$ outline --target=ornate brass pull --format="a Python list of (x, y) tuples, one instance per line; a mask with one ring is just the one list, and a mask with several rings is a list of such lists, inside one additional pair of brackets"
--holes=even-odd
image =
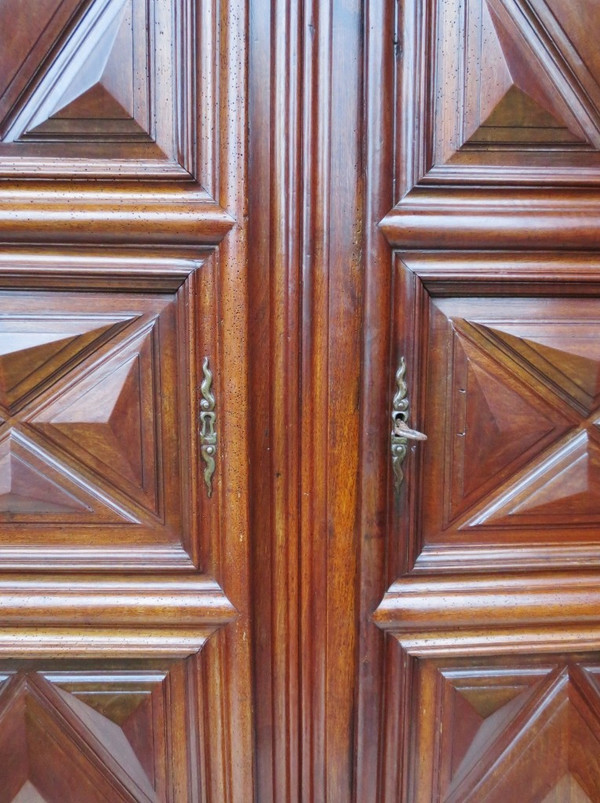
[(409, 440), (423, 441), (427, 440), (427, 436), (419, 431), (410, 428), (407, 423), (409, 415), (409, 402), (407, 396), (407, 386), (405, 381), (406, 365), (405, 358), (402, 356), (396, 375), (396, 381), (397, 389), (393, 399), (392, 412), (391, 452), (392, 456), (392, 465), (394, 473), (394, 484), (396, 492), (400, 490), (404, 477), (402, 465), (407, 453)]
[(207, 489), (208, 498), (212, 497), (212, 479), (215, 469), (215, 459), (217, 448), (216, 417), (215, 408), (215, 398), (212, 392), (212, 385), (213, 377), (209, 367), (209, 358), (205, 357), (202, 366), (204, 377), (200, 387), (202, 398), (200, 402), (200, 422), (201, 426), (200, 435), (201, 454), (205, 464), (204, 473), (204, 479)]

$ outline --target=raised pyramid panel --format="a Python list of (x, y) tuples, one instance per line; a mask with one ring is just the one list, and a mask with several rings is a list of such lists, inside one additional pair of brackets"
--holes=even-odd
[(490, 527), (507, 525), (513, 528), (525, 527), (564, 528), (579, 524), (588, 526), (600, 523), (600, 448), (584, 431), (565, 442), (562, 446), (540, 460), (533, 460), (527, 470), (511, 484), (486, 508), (469, 521), (468, 526)]
[(514, 147), (516, 145), (538, 146), (550, 143), (555, 145), (560, 142), (566, 143), (576, 143), (585, 141), (579, 136), (571, 132), (551, 113), (537, 103), (525, 92), (513, 84), (487, 117), (483, 119), (480, 125), (466, 143), (468, 145), (500, 145), (507, 143)]
[(582, 320), (543, 322), (504, 323), (481, 328), (505, 346), (532, 371), (537, 377), (563, 392), (565, 397), (588, 413), (598, 406), (600, 399), (600, 345), (597, 333), (599, 321), (591, 320)]
[(8, 430), (0, 440), (0, 521), (11, 523), (41, 522), (72, 525), (102, 521), (108, 523), (134, 523), (135, 519), (97, 493), (81, 478), (76, 477), (67, 466), (61, 464), (47, 451), (37, 443), (31, 440), (20, 430)]
[(1, 5), (7, 21), (2, 30), (12, 31), (15, 19), (22, 19), (23, 32), (15, 34), (24, 49), (4, 48), (1, 65), (13, 79), (4, 85), (0, 74), (0, 173), (20, 171), (19, 157), (26, 157), (26, 168), (39, 174), (45, 171), (84, 174), (86, 170), (112, 177), (111, 162), (118, 161), (120, 173), (144, 176), (150, 169), (149, 162), (155, 164), (154, 173), (189, 181), (195, 158), (185, 143), (197, 138), (193, 99), (199, 75), (198, 52), (190, 43), (188, 26), (195, 15), (193, 0), (43, 0), (7, 0)]
[[(40, 125), (81, 96), (101, 80), (108, 58), (114, 46), (117, 33), (121, 25), (126, 0), (105, 0), (105, 2), (97, 2), (84, 17), (80, 29), (71, 38), (53, 68), (41, 82), (31, 99), (30, 107), (20, 115), (22, 119), (20, 125), (13, 124), (13, 128), (5, 137), (6, 141), (17, 140), (23, 135), (33, 131)], [(123, 56), (131, 58), (130, 54), (124, 53)]]
[(0, 756), (3, 760), (0, 790), (0, 803), (11, 803), (15, 799), (37, 803), (36, 795), (47, 803), (102, 803), (115, 800), (137, 803), (154, 803), (169, 799), (170, 791), (181, 783), (177, 767), (186, 767), (193, 777), (197, 771), (196, 731), (194, 691), (186, 664), (178, 663), (164, 670), (137, 668), (74, 668), (48, 672), (23, 669), (12, 673), (0, 694)]
[[(547, 61), (548, 55), (540, 40), (540, 31), (519, 23), (518, 15), (511, 14), (503, 0), (486, 0), (514, 85), (528, 96), (541, 110), (545, 110), (553, 119), (569, 130), (576, 140), (587, 141), (589, 132), (585, 130), (572, 108), (556, 91), (550, 66)], [(571, 91), (573, 95), (573, 87), (568, 87)]]
[(600, 517), (600, 387), (599, 306), (597, 298), (562, 298), (558, 295), (541, 299), (517, 297), (507, 300), (504, 310), (496, 297), (432, 299), (428, 343), (427, 393), (420, 405), (421, 426), (428, 436), (427, 447), (420, 452), (424, 480), (417, 505), (419, 542), (417, 561), (429, 561), (428, 550), (443, 550), (443, 560), (454, 560), (451, 553), (457, 549), (476, 565), (483, 550), (494, 549), (500, 562), (517, 544), (537, 555), (547, 548), (552, 551), (597, 550)]
[[(419, 778), (419, 791), (424, 799), (448, 803), (502, 803), (510, 799), (529, 803), (597, 800), (600, 793), (598, 760), (600, 725), (600, 697), (582, 667), (567, 657), (546, 662), (505, 657), (477, 663), (472, 660), (450, 666), (448, 660), (435, 672), (436, 661), (425, 661), (419, 668), (419, 694), (429, 701), (436, 700), (435, 717), (427, 706), (416, 705), (419, 737), (411, 770), (414, 778)], [(479, 715), (479, 725), (471, 710), (471, 724), (465, 727), (466, 699), (461, 690), (476, 686), (478, 699), (490, 698), (486, 716)], [(498, 694), (504, 688), (512, 690), (504, 702)], [(459, 697), (463, 707), (456, 707)]]
[(526, 704), (530, 690), (547, 675), (547, 671), (521, 673), (513, 671), (499, 670), (495, 672), (472, 670), (462, 673), (456, 670), (448, 672), (441, 671), (441, 675), (445, 678), (444, 691), (444, 704), (451, 722), (452, 743), (451, 744), (450, 777), (454, 778), (466, 757), (478, 740), (488, 738), (484, 735), (494, 729), (498, 731), (507, 720), (512, 716), (511, 712)]
[(81, 4), (81, 0), (25, 0), (4, 0), (0, 5), (0, 31), (11, 31), (11, 46), (5, 46), (0, 49), (0, 117), (5, 118), (15, 100), (33, 79), (41, 61), (56, 44), (62, 32)]
[[(134, 41), (132, 0), (112, 0), (89, 22), (92, 27), (87, 37), (75, 43), (76, 53), (69, 59), (69, 68), (76, 61), (80, 69), (73, 69), (71, 80), (59, 80), (50, 89), (42, 82), (37, 92), (44, 99), (24, 130), (16, 139), (53, 137), (57, 136), (77, 139), (82, 136), (100, 138), (113, 136), (144, 138), (150, 143), (152, 139), (150, 131), (148, 100), (150, 94), (148, 84), (134, 74)], [(30, 106), (35, 109), (35, 95)], [(53, 75), (45, 82), (50, 83)]]
[(35, 549), (51, 550), (58, 558), (63, 549), (76, 561), (79, 550), (97, 553), (100, 549), (136, 551), (150, 556), (150, 546), (158, 556), (184, 554), (190, 533), (188, 480), (182, 469), (184, 452), (191, 444), (181, 445), (190, 417), (183, 390), (191, 369), (181, 369), (188, 357), (181, 352), (185, 312), (178, 311), (171, 293), (128, 294), (112, 292), (15, 294), (3, 294), (0, 323), (0, 552), (17, 550), (35, 563)]
[[(436, 36), (424, 42), (425, 56), (414, 61), (415, 85), (409, 90), (421, 105), (409, 133), (422, 141), (429, 131), (432, 140), (420, 146), (421, 151), (431, 148), (431, 157), (421, 169), (432, 178), (465, 178), (474, 174), (483, 179), (549, 180), (548, 170), (559, 171), (561, 183), (570, 181), (566, 168), (581, 168), (584, 181), (597, 176), (600, 165), (600, 69), (591, 32), (598, 26), (597, 5), (589, 0), (565, 3), (554, 0), (435, 0), (433, 4)], [(417, 120), (432, 118), (430, 126), (417, 130)], [(435, 98), (432, 112), (427, 105), (427, 98)]]
[(157, 472), (160, 458), (156, 434), (159, 425), (155, 403), (157, 392), (157, 368), (154, 364), (152, 341), (154, 325), (150, 324), (137, 337), (128, 341), (108, 358), (73, 382), (65, 392), (30, 420), (36, 429), (95, 472), (99, 472), (118, 486), (122, 491), (153, 512), (157, 512)]
[(131, 316), (87, 316), (67, 315), (59, 317), (55, 315), (18, 315), (2, 314), (0, 318), (0, 404), (10, 414), (14, 414), (32, 394), (38, 394), (49, 382), (54, 380), (70, 367), (83, 359), (95, 348), (132, 322)]

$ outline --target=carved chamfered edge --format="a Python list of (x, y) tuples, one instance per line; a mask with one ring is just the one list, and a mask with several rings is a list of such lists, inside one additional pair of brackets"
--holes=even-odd
[(600, 649), (600, 617), (590, 616), (590, 610), (600, 610), (600, 581), (595, 573), (540, 573), (528, 575), (527, 587), (523, 585), (522, 575), (484, 576), (467, 577), (450, 575), (423, 578), (405, 577), (392, 584), (373, 616), (373, 620), (381, 629), (391, 632), (409, 652), (418, 655), (467, 654), (470, 650), (490, 654), (526, 648), (533, 652), (545, 652), (557, 649)]
[(204, 479), (209, 499), (212, 495), (213, 489), (212, 480), (216, 465), (215, 460), (217, 448), (216, 416), (215, 409), (216, 403), (212, 388), (213, 376), (209, 366), (209, 357), (204, 357), (202, 369), (204, 377), (201, 383), (200, 390), (202, 397), (200, 403), (200, 431), (201, 453), (204, 464)]
[(180, 658), (198, 652), (212, 631), (236, 619), (236, 611), (216, 582), (206, 577), (114, 578), (96, 575), (49, 578), (31, 575), (15, 576), (6, 575), (0, 578), (0, 657), (29, 657), (39, 655), (68, 655), (72, 657), (105, 656), (168, 656)]

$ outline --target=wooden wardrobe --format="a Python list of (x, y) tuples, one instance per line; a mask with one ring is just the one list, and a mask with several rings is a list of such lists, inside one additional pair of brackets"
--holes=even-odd
[(600, 4), (590, 0), (0, 0), (0, 803), (188, 803), (598, 803), (600, 798)]

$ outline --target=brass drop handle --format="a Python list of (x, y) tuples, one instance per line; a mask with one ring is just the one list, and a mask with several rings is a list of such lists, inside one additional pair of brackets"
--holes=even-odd
[(407, 422), (409, 415), (409, 402), (407, 396), (407, 386), (405, 381), (406, 365), (405, 358), (402, 356), (396, 375), (396, 381), (397, 389), (393, 399), (391, 419), (392, 418), (391, 446), (392, 464), (394, 475), (394, 483), (396, 494), (400, 490), (404, 477), (402, 465), (407, 453), (409, 440), (422, 441), (427, 440), (427, 436), (423, 433), (410, 428)]

